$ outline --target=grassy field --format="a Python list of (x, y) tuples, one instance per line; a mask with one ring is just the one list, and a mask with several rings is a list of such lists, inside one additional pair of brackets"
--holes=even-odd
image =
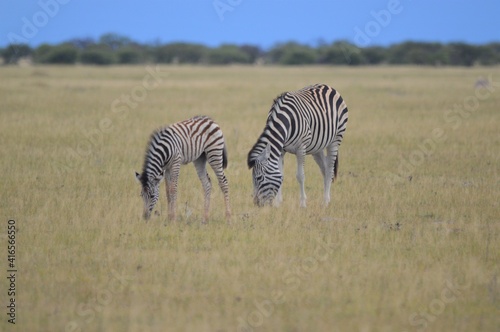
[[(338, 67), (269, 68), (265, 67), (75, 67), (0, 67), (1, 206), (2, 224), (0, 246), (2, 331), (252, 331), (500, 331), (500, 134), (500, 68)], [(322, 178), (311, 156), (306, 160), (307, 209), (298, 208), (299, 192), (295, 177), (295, 157), (288, 154), (285, 160), (284, 202), (280, 208), (253, 207), (251, 173), (246, 166), (246, 156), (264, 126), (268, 110), (278, 93), (321, 82), (339, 89), (349, 108), (349, 124), (340, 152), (339, 180), (332, 186), (332, 201), (327, 208), (322, 205)], [(230, 185), (233, 220), (230, 226), (225, 223), (222, 192), (214, 185), (209, 225), (201, 225), (203, 194), (192, 164), (181, 168), (178, 205), (179, 223), (166, 223), (167, 207), (163, 184), (157, 215), (146, 224), (141, 218), (142, 202), (133, 172), (141, 170), (146, 143), (152, 129), (199, 114), (209, 115), (221, 125), (228, 144), (229, 166), (226, 172)], [(16, 221), (16, 327), (8, 323), (7, 220)], [(492, 82), (475, 87), (480, 76)]]

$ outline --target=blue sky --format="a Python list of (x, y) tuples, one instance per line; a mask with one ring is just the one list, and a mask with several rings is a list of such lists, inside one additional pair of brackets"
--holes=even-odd
[(500, 40), (500, 0), (471, 1), (429, 0), (343, 0), (177, 0), (113, 1), (99, 0), (1, 0), (0, 5), (0, 48), (14, 41), (23, 41), (35, 47), (43, 43), (56, 44), (74, 38), (97, 38), (105, 33), (114, 32), (142, 43), (183, 41), (200, 43), (210, 46), (216, 46), (224, 43), (253, 44), (268, 48), (279, 42), (293, 41), (313, 45), (321, 41), (328, 42), (344, 39), (362, 46), (371, 45), (388, 45), (406, 40), (447, 42), (458, 41), (479, 44)]

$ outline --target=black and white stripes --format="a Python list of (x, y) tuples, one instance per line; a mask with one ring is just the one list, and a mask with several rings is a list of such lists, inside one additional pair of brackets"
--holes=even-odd
[(247, 162), (252, 171), (254, 190), (254, 203), (260, 206), (272, 203), (278, 204), (282, 201), (281, 188), (283, 177), (283, 158), (286, 151), (297, 156), (297, 172), (296, 176), (300, 186), (300, 205), (306, 207), (306, 195), (304, 189), (304, 167), (305, 155), (311, 154), (318, 165), (324, 178), (324, 200), (327, 205), (330, 200), (330, 186), (337, 174), (338, 166), (338, 150), (344, 135), (348, 118), (348, 110), (345, 103), (339, 93), (331, 87), (321, 84), (317, 84), (292, 92), (285, 92), (276, 98), (268, 115), (266, 126), (259, 138), (249, 153)]
[(212, 120), (205, 116), (199, 116), (179, 122), (158, 130), (152, 134), (147, 147), (142, 174), (136, 173), (136, 177), (142, 186), (141, 196), (144, 202), (143, 217), (148, 219), (158, 199), (159, 193), (159, 185), (162, 178), (166, 180), (166, 190), (169, 209), (169, 220), (176, 220), (175, 208), (177, 195), (177, 184), (181, 164), (194, 163), (198, 176), (203, 185), (205, 199), (203, 221), (207, 223), (210, 202), (211, 182), (206, 169), (206, 162), (210, 165), (217, 176), (219, 185), (224, 195), (226, 210), (226, 216), (229, 220), (231, 213), (229, 203), (229, 196), (228, 183), (223, 170), (227, 167), (227, 153), (223, 134), (219, 126)]

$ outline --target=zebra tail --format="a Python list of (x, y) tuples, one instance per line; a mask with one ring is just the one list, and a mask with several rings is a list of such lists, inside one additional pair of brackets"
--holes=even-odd
[(332, 180), (332, 182), (337, 178), (338, 168), (338, 166), (339, 154), (337, 154), (334, 165), (334, 176)]
[(226, 145), (224, 143), (223, 152), (223, 169), (226, 169), (228, 164), (228, 158)]

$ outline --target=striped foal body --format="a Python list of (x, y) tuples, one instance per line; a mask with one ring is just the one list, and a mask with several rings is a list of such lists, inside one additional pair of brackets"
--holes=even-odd
[(228, 182), (225, 176), (224, 171), (228, 162), (224, 137), (220, 128), (213, 120), (205, 116), (197, 116), (190, 119), (176, 123), (153, 132), (147, 146), (143, 170), (141, 174), (136, 173), (136, 177), (142, 185), (141, 195), (144, 202), (143, 217), (148, 220), (159, 196), (159, 185), (161, 180), (165, 178), (168, 207), (168, 216), (171, 221), (176, 219), (177, 184), (181, 165), (193, 162), (204, 191), (204, 212), (202, 222), (207, 223), (210, 203), (211, 182), (206, 169), (207, 161), (217, 177), (219, 185), (224, 195), (226, 210), (226, 217), (229, 221), (231, 214), (229, 200)]
[(304, 189), (304, 164), (306, 155), (313, 155), (315, 161), (319, 167), (324, 179), (324, 201), (327, 205), (330, 200), (330, 186), (337, 174), (338, 166), (338, 150), (344, 135), (348, 118), (348, 109), (343, 99), (335, 89), (323, 84), (317, 84), (292, 92), (285, 92), (276, 98), (268, 114), (266, 125), (262, 133), (248, 155), (248, 167), (252, 169), (252, 173), (254, 189), (254, 203), (260, 206), (273, 203), (277, 206), (282, 200), (281, 186), (283, 181), (283, 158), (286, 152), (295, 154), (297, 159), (297, 170), (296, 177), (300, 186), (300, 203), (301, 207), (306, 207), (306, 195)]

